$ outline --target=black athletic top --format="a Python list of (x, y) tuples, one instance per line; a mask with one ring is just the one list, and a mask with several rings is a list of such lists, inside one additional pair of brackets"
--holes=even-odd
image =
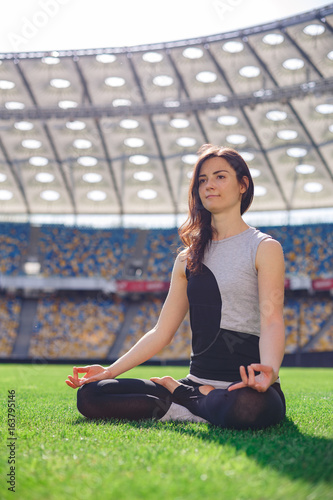
[(203, 262), (203, 269), (201, 273), (192, 275), (187, 268), (186, 273), (188, 281), (187, 291), (190, 307), (190, 318), (192, 333), (192, 350), (190, 368), (190, 373), (196, 377), (213, 380), (234, 381), (239, 380), (239, 366), (260, 362), (259, 348), (260, 320), (257, 274), (255, 266), (256, 251), (261, 241), (271, 237), (251, 227), (245, 231), (235, 236), (218, 241), (213, 241), (206, 252)]

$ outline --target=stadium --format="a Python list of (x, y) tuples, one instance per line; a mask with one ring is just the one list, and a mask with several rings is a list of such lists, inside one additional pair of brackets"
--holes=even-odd
[[(21, 33), (11, 36), (13, 50), (0, 52), (0, 349), (1, 373), (8, 389), (17, 391), (17, 438), (27, 441), (17, 451), (17, 498), (107, 498), (127, 499), (163, 497), (173, 499), (213, 498), (219, 493), (219, 470), (209, 462), (201, 468), (194, 455), (180, 457), (182, 480), (169, 471), (159, 446), (163, 424), (107, 428), (103, 424), (90, 427), (77, 415), (73, 395), (64, 389), (63, 381), (73, 365), (97, 364), (108, 365), (130, 349), (156, 323), (169, 289), (172, 265), (181, 245), (177, 230), (187, 217), (188, 188), (201, 144), (225, 145), (237, 150), (249, 166), (254, 182), (254, 201), (244, 220), (282, 243), (286, 266), (284, 318), (286, 330), (286, 349), (283, 364), (293, 406), (277, 437), (270, 431), (253, 436), (242, 433), (242, 443), (235, 433), (205, 432), (194, 424), (167, 425), (169, 452), (178, 440), (183, 451), (188, 441), (205, 456), (204, 444), (212, 449), (210, 459), (220, 461), (222, 445), (233, 449), (223, 469), (226, 498), (332, 499), (332, 413), (329, 407), (332, 395), (333, 332), (333, 4), (327, 4), (283, 18), (203, 36), (128, 46), (25, 51), (24, 36), (46, 29), (52, 12), (41, 3), (25, 17)], [(141, 368), (147, 374), (168, 374), (171, 368), (184, 377), (191, 353), (191, 326), (187, 315), (172, 342)], [(75, 445), (92, 460), (95, 450), (88, 441), (107, 432), (107, 440), (117, 439), (125, 458), (111, 471), (102, 460), (110, 456), (105, 440), (89, 473), (64, 472), (70, 461), (84, 462)], [(206, 2), (220, 20), (242, 7), (235, 2)], [(243, 454), (241, 474), (253, 458), (247, 488), (236, 484), (237, 464)], [(150, 453), (139, 435), (142, 430), (153, 444), (156, 473), (163, 480), (151, 479)], [(27, 403), (35, 388), (43, 394), (42, 401), (32, 399), (46, 418), (36, 417)], [(302, 398), (309, 405), (304, 420), (297, 416)], [(131, 438), (138, 456), (137, 463), (124, 443)], [(55, 383), (48, 394), (39, 384), (50, 377)], [(30, 419), (49, 436), (46, 442), (29, 424)], [(261, 487), (268, 483), (266, 493), (256, 493), (254, 475)], [(266, 465), (259, 451), (267, 438)], [(290, 438), (296, 449), (285, 449), (281, 442)], [(299, 385), (299, 401), (292, 391), (293, 380)], [(115, 485), (110, 491), (98, 469)], [(275, 464), (274, 449), (280, 461), (287, 460), (283, 466)], [(190, 483), (192, 467), (199, 483)], [(37, 438), (38, 446), (30, 449), (29, 440)], [(73, 427), (71, 433), (64, 430), (64, 422)], [(52, 411), (59, 416), (52, 425)], [(2, 469), (9, 471), (6, 457)], [(302, 455), (305, 467), (298, 467)]]

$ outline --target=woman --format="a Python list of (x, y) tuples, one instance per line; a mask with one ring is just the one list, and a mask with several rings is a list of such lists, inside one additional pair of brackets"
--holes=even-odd
[[(156, 326), (142, 337), (127, 353), (106, 369), (99, 365), (76, 368), (66, 382), (71, 388), (78, 388), (78, 410), (89, 418), (120, 418), (135, 419), (148, 418), (202, 421), (229, 428), (263, 428), (280, 422), (285, 416), (285, 402), (278, 378), (279, 370), (283, 358), (285, 342), (283, 312), (284, 286), (284, 260), (281, 245), (269, 236), (246, 224), (241, 215), (249, 208), (253, 198), (253, 182), (248, 168), (242, 157), (232, 149), (209, 145), (200, 148), (189, 191), (189, 217), (178, 232), (186, 248), (176, 258), (172, 274), (170, 289)], [(115, 377), (150, 359), (170, 342), (189, 309), (192, 333), (192, 351), (189, 376), (176, 382), (172, 377), (154, 378), (149, 380), (119, 379)], [(85, 373), (84, 378), (79, 378), (78, 373)]]

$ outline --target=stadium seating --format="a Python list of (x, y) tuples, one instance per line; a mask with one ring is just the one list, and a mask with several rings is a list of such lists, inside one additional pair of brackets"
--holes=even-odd
[(18, 333), (19, 324), (21, 307), (21, 299), (17, 298), (13, 298), (5, 296), (0, 296), (0, 322), (1, 326), (0, 331), (0, 357), (3, 358), (10, 356)]
[[(32, 333), (29, 357), (42, 356), (52, 358), (91, 357), (104, 358), (109, 352), (126, 318), (126, 301), (120, 297), (101, 300), (96, 296), (81, 298), (67, 292), (66, 296), (38, 299), (37, 316)], [(60, 225), (40, 226), (38, 233), (38, 250), (41, 266), (41, 274), (45, 276), (68, 276), (103, 277), (107, 279), (123, 279), (127, 263), (134, 257), (140, 257), (136, 244), (138, 240), (138, 231), (119, 228), (110, 230), (72, 227)], [(333, 224), (310, 225), (260, 228), (281, 242), (286, 260), (286, 277), (303, 276), (313, 278), (333, 278)], [(333, 329), (327, 329), (324, 335), (318, 334), (333, 313), (332, 298), (327, 294), (297, 295), (290, 291), (285, 300), (286, 352), (291, 353), (300, 348), (317, 351), (333, 350)], [(140, 279), (169, 281), (174, 259), (178, 249), (181, 245), (176, 229), (157, 229), (148, 231), (140, 251), (143, 264), (143, 273)], [(0, 275), (15, 276), (23, 273), (22, 264), (29, 251), (29, 224), (0, 223)], [(0, 303), (1, 320), (0, 347), (0, 357), (10, 357), (18, 330), (22, 299), (2, 296)], [(156, 324), (163, 300), (159, 295), (153, 298), (143, 297), (120, 352), (125, 353), (142, 335)], [(159, 353), (154, 359), (188, 359), (190, 352), (190, 326), (187, 318), (177, 333), (173, 342)]]
[(87, 298), (83, 299), (67, 297), (63, 299), (57, 298), (45, 298), (38, 301), (36, 322), (30, 345), (29, 357), (64, 358), (105, 358), (114, 342), (124, 319), (125, 307), (123, 301), (101, 298)]
[[(313, 297), (309, 298), (286, 298), (284, 313), (286, 329), (286, 352), (289, 353), (295, 352), (298, 348), (306, 348), (307, 344), (316, 336), (329, 318), (333, 313), (333, 304), (331, 299), (326, 297), (320, 298)], [(331, 350), (333, 349), (332, 337), (327, 336), (323, 342), (322, 338), (318, 339), (318, 349), (317, 345), (310, 350), (323, 350), (320, 346), (326, 345)]]
[(21, 271), (22, 260), (27, 252), (29, 241), (30, 225), (22, 223), (0, 223), (0, 274), (13, 276), (19, 274)]
[(162, 230), (153, 230), (148, 233), (144, 250), (144, 255), (147, 259), (147, 265), (143, 275), (147, 279), (166, 281), (170, 279), (173, 262), (181, 243), (176, 229), (166, 229)]
[[(145, 333), (153, 328), (156, 324), (164, 301), (160, 298), (151, 298), (153, 299), (143, 301), (140, 305), (140, 307), (132, 322), (132, 325), (124, 341), (120, 354), (121, 355), (128, 351)], [(157, 354), (153, 359), (165, 360), (168, 359), (189, 359), (191, 351), (191, 336), (189, 319), (187, 316), (177, 332), (172, 342)]]
[(70, 227), (60, 226), (41, 226), (40, 249), (42, 261), (41, 273), (45, 276), (83, 276), (87, 277), (100, 276), (104, 278), (113, 279), (121, 278), (125, 263), (130, 258), (134, 251), (137, 237), (137, 232), (118, 228), (110, 230)]

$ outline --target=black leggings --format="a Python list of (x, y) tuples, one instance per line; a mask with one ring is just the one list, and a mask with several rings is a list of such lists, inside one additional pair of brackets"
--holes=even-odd
[(77, 405), (80, 413), (89, 418), (112, 418), (133, 420), (148, 419), (160, 419), (165, 415), (173, 402), (185, 407), (193, 414), (205, 419), (210, 423), (224, 428), (247, 429), (258, 429), (277, 424), (285, 417), (285, 399), (278, 383), (273, 384), (266, 392), (260, 393), (250, 388), (244, 388), (229, 392), (227, 389), (215, 389), (207, 395), (201, 394), (198, 388), (200, 385), (188, 379), (178, 380), (182, 385), (171, 394), (165, 387), (148, 380), (119, 378), (121, 379), (109, 379), (86, 384), (79, 388), (77, 395)]

